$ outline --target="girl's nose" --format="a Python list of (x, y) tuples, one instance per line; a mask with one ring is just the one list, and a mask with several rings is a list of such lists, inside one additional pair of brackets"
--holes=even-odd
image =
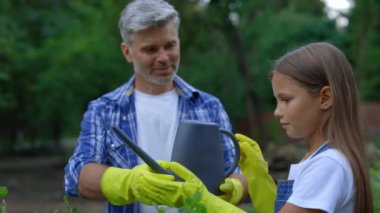
[(280, 110), (278, 105), (276, 105), (276, 107), (274, 111), (274, 116), (276, 117), (280, 117), (281, 115)]

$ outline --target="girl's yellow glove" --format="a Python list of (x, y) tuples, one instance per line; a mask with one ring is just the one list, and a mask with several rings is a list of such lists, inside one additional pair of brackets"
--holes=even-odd
[(258, 144), (253, 140), (241, 134), (235, 134), (236, 139), (239, 141), (241, 155), (240, 157), (239, 166), (241, 169), (243, 174), (246, 178), (248, 182), (248, 189), (250, 196), (252, 202), (255, 208), (258, 213), (269, 213), (274, 212), (274, 204), (276, 196), (276, 190), (277, 188), (272, 178), (268, 172), (268, 165), (263, 156), (260, 148)]
[(160, 164), (164, 169), (171, 170), (177, 175), (185, 181), (176, 181), (165, 179), (161, 179), (157, 176), (144, 176), (141, 180), (142, 187), (138, 190), (142, 193), (151, 194), (151, 204), (167, 205), (173, 207), (180, 207), (184, 205), (184, 199), (191, 197), (197, 192), (201, 193), (201, 199), (200, 203), (204, 205), (209, 213), (217, 212), (236, 213), (245, 212), (237, 207), (223, 200), (209, 192), (203, 183), (190, 171), (178, 163), (174, 162), (169, 162), (159, 161)]
[(238, 179), (234, 178), (226, 178), (224, 183), (220, 185), (219, 189), (226, 194), (221, 195), (217, 196), (228, 202), (232, 204), (236, 205), (240, 203), (242, 199), (244, 194), (244, 190), (242, 182)]

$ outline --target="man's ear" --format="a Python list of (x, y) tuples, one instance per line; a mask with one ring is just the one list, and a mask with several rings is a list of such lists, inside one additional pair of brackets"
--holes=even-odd
[(133, 61), (132, 51), (130, 46), (129, 46), (124, 42), (122, 42), (120, 46), (122, 54), (123, 54), (126, 60), (130, 63), (134, 62)]
[(333, 103), (333, 99), (331, 90), (329, 86), (324, 86), (320, 91), (320, 105), (321, 109), (326, 110), (332, 107)]

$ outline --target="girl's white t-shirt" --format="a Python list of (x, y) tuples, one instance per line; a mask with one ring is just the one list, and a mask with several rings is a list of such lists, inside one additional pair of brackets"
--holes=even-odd
[[(157, 95), (146, 94), (139, 91), (135, 90), (135, 102), (137, 126), (137, 144), (155, 160), (159, 160), (170, 161), (176, 132), (178, 127), (178, 95), (174, 89), (173, 90)], [(140, 212), (145, 213), (157, 211), (154, 206), (148, 206), (141, 204), (140, 207)], [(177, 212), (177, 209), (169, 209), (165, 212)], [(144, 164), (144, 162), (138, 157), (138, 164)]]
[(312, 157), (310, 157), (296, 164), (292, 164), (290, 170), (288, 180), (295, 180), (293, 187), (293, 191), (287, 202), (302, 208), (320, 209), (329, 213), (350, 213), (354, 211), (355, 197), (355, 188), (351, 166), (345, 156), (338, 150), (331, 148)]

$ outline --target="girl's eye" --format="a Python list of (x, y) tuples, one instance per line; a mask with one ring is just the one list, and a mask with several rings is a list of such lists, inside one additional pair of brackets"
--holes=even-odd
[(291, 99), (292, 98), (283, 97), (285, 98), (281, 98), (280, 101), (283, 102), (288, 103)]

